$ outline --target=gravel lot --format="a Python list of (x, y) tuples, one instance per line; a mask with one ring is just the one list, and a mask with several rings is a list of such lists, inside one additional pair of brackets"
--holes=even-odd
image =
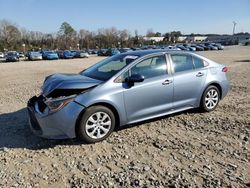
[(226, 47), (224, 51), (215, 51), (201, 52), (204, 56), (221, 63), (226, 64), (229, 68), (229, 77), (231, 84), (231, 90), (228, 96), (223, 100), (215, 111), (210, 113), (200, 113), (194, 110), (156, 119), (122, 129), (114, 133), (106, 140), (98, 144), (87, 145), (77, 140), (48, 140), (39, 138), (33, 135), (28, 127), (26, 105), (27, 99), (40, 92), (40, 88), (45, 76), (55, 73), (73, 73), (78, 72), (101, 59), (100, 57), (92, 57), (88, 59), (5, 63), (0, 63), (0, 183), (0, 187), (134, 187), (244, 187), (250, 187), (250, 78), (250, 46), (234, 46)]

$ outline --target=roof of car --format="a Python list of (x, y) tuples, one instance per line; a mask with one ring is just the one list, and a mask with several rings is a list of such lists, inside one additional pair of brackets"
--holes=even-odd
[(122, 53), (128, 55), (141, 56), (139, 57), (145, 56), (150, 54), (161, 53), (189, 53), (191, 52), (177, 50), (161, 49), (151, 49), (149, 50), (144, 50), (132, 51), (124, 53)]

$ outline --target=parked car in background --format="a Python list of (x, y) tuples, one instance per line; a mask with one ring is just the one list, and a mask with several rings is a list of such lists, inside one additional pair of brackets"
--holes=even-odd
[(239, 40), (239, 44), (245, 46), (250, 45), (250, 39), (248, 38), (244, 38), (246, 39), (241, 39)]
[(19, 54), (15, 51), (9, 51), (6, 56), (6, 62), (14, 62), (19, 61)]
[(97, 53), (98, 56), (106, 56), (107, 49), (99, 49)]
[(195, 44), (192, 44), (189, 46), (194, 47), (196, 48), (196, 51), (204, 51), (204, 48)]
[(55, 60), (59, 59), (58, 54), (56, 52), (52, 51), (42, 51), (42, 55), (43, 59), (48, 60)]
[(32, 61), (35, 60), (42, 60), (43, 59), (42, 54), (38, 51), (31, 51), (33, 52), (29, 52), (27, 57), (29, 58), (27, 59)]
[(70, 59), (74, 58), (75, 54), (69, 50), (65, 50), (64, 52), (63, 50), (63, 54), (62, 58), (65, 59)]
[(121, 48), (119, 49), (120, 53), (130, 52), (133, 51), (131, 48)]
[(25, 56), (26, 55), (22, 52), (19, 53), (19, 58), (24, 58)]
[(76, 51), (75, 57), (78, 58), (88, 58), (90, 56), (88, 52), (81, 50), (80, 51)]
[(72, 50), (70, 51), (73, 55), (74, 57), (76, 53), (76, 50)]
[(221, 100), (227, 95), (229, 88), (229, 83), (227, 79), (227, 67), (194, 53), (181, 51), (167, 50), (145, 50), (118, 54), (104, 60), (77, 74), (56, 74), (46, 77), (42, 87), (41, 95), (32, 97), (28, 102), (28, 107), (30, 127), (35, 134), (47, 138), (52, 138), (61, 139), (78, 137), (88, 143), (92, 143), (104, 140), (111, 134), (114, 128), (182, 111), (194, 108), (199, 108), (203, 111), (209, 112), (215, 110)]
[(2, 52), (0, 52), (0, 58), (4, 58), (5, 56), (6, 55)]
[(218, 48), (218, 50), (223, 50), (224, 48), (224, 46), (219, 43), (212, 43), (210, 44)]
[(63, 51), (62, 50), (58, 50), (57, 52), (56, 50), (57, 56), (58, 54), (59, 59), (63, 59)]
[(200, 44), (195, 44), (198, 46), (203, 48), (205, 52), (206, 51), (211, 49), (210, 48), (203, 44), (199, 43)]
[(107, 50), (105, 55), (108, 56), (112, 56), (118, 54), (120, 54), (120, 51), (116, 48), (110, 48)]
[(50, 51), (48, 50), (41, 50), (40, 52), (42, 55), (43, 59), (46, 59), (46, 53)]
[[(92, 49), (91, 55), (92, 54), (97, 54), (98, 53), (98, 49)], [(89, 52), (89, 54), (90, 54), (90, 53)]]
[(80, 51), (85, 51), (86, 52), (90, 55), (93, 54), (97, 54), (98, 50), (99, 49), (83, 49)]
[(215, 46), (210, 43), (205, 43), (206, 46), (210, 48), (210, 50), (218, 50), (218, 47)]
[(178, 47), (170, 45), (167, 46), (163, 49), (172, 50), (182, 50), (178, 48)]
[(196, 51), (196, 48), (191, 46), (190, 44), (184, 44), (182, 45), (190, 51)]
[(189, 49), (182, 45), (179, 44), (175, 46), (180, 49), (185, 51), (189, 51)]
[(142, 49), (140, 48), (134, 47), (130, 48), (134, 51), (137, 51)]

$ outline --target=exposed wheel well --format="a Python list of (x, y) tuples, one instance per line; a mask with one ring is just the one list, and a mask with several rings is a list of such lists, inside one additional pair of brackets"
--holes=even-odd
[[(115, 116), (116, 122), (115, 128), (118, 128), (120, 124), (120, 120), (119, 115), (115, 107), (107, 103), (96, 103), (88, 107), (94, 106), (98, 106), (98, 105), (107, 107), (108, 108), (113, 112)], [(77, 119), (75, 127), (75, 132), (77, 136), (77, 130), (80, 123), (81, 119), (82, 116), (85, 111), (85, 108), (79, 115)]]

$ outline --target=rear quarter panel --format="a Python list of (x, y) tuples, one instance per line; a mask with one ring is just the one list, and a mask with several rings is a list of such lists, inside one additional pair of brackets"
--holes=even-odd
[(221, 88), (222, 92), (221, 95), (221, 99), (223, 99), (227, 94), (229, 90), (229, 83), (227, 77), (227, 73), (223, 72), (222, 70), (225, 66), (221, 64), (213, 64), (208, 70), (208, 75), (206, 81), (205, 87), (204, 89), (208, 87), (209, 85), (214, 84), (219, 84)]

